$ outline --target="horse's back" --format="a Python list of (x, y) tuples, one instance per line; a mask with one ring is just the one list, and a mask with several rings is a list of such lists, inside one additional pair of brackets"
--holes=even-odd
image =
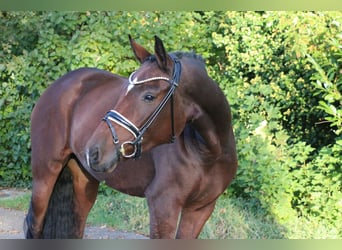
[[(81, 95), (95, 87), (98, 87), (103, 82), (109, 82), (107, 81), (116, 82), (123, 78), (119, 76), (106, 71), (94, 68), (81, 68), (69, 72), (64, 75), (51, 84), (45, 91), (41, 96), (38, 101), (33, 110), (32, 117), (31, 119), (34, 119), (34, 115), (38, 112), (38, 115), (43, 113), (44, 111), (43, 107), (50, 106), (50, 109), (63, 108), (57, 104), (65, 104), (62, 106), (70, 106), (73, 100), (78, 99)], [(66, 104), (65, 100), (70, 100)]]
[(59, 112), (65, 111), (67, 107), (71, 107), (74, 102), (79, 98), (86, 92), (102, 84), (100, 83), (110, 81), (115, 82), (122, 78), (109, 72), (101, 70), (94, 68), (79, 68), (81, 69), (74, 70), (67, 73), (58, 79), (49, 86), (41, 96), (37, 102), (32, 112), (31, 119), (32, 122), (40, 118), (39, 116), (50, 114), (53, 112), (61, 111)]

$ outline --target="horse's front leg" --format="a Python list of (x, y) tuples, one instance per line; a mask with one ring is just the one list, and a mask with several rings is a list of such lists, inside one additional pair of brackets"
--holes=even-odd
[(215, 207), (216, 201), (216, 200), (212, 202), (202, 207), (197, 209), (191, 208), (187, 208), (183, 209), (179, 224), (177, 233), (176, 238), (185, 239), (197, 239), (204, 225), (212, 213)]
[(174, 239), (176, 236), (177, 227), (179, 216), (181, 210), (181, 206), (177, 201), (176, 197), (173, 197), (171, 193), (165, 192), (159, 192), (158, 195), (148, 195), (146, 196), (148, 204), (150, 217), (150, 239)]

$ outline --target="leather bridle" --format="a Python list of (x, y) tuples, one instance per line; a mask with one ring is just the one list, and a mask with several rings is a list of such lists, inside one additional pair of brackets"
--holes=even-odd
[[(171, 79), (167, 77), (154, 77), (138, 81), (137, 78), (132, 79), (135, 73), (134, 71), (130, 76), (129, 79), (130, 84), (136, 85), (152, 81), (161, 80), (167, 81), (170, 85), (170, 89), (160, 103), (142, 126), (139, 128), (136, 126), (128, 119), (117, 111), (113, 110), (108, 111), (103, 119), (107, 124), (111, 132), (113, 141), (115, 145), (119, 143), (119, 138), (116, 132), (114, 127), (111, 122), (112, 121), (129, 131), (134, 137), (134, 140), (130, 141), (126, 141), (121, 144), (120, 152), (123, 157), (128, 158), (136, 158), (140, 157), (142, 150), (142, 146), (143, 136), (147, 130), (155, 120), (170, 99), (171, 105), (171, 136), (170, 143), (174, 142), (175, 138), (174, 117), (174, 101), (173, 99), (175, 90), (178, 85), (180, 79), (181, 73), (181, 64), (178, 58), (172, 55), (170, 55), (174, 63), (173, 73)], [(133, 150), (130, 154), (125, 152), (125, 146), (130, 144), (133, 148)]]

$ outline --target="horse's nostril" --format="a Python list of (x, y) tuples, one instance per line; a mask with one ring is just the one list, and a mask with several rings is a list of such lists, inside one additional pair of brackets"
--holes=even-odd
[(91, 165), (95, 165), (99, 163), (100, 159), (100, 151), (98, 147), (96, 146), (92, 148), (89, 151), (89, 160)]
[(98, 161), (99, 157), (99, 153), (98, 150), (94, 150), (91, 154), (91, 159), (94, 161)]

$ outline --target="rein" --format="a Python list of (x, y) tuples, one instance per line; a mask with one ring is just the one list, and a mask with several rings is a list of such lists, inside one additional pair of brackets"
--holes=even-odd
[[(180, 79), (181, 71), (181, 64), (178, 58), (171, 56), (174, 63), (173, 73), (171, 79), (166, 77), (154, 77), (138, 81), (137, 78), (132, 79), (135, 72), (132, 73), (129, 78), (129, 83), (133, 85), (141, 84), (152, 81), (161, 80), (167, 81), (171, 86), (169, 90), (163, 99), (156, 108), (143, 125), (139, 128), (134, 125), (131, 121), (121, 114), (115, 110), (109, 110), (103, 119), (107, 124), (111, 132), (114, 144), (118, 144), (119, 140), (118, 136), (111, 122), (112, 121), (121, 126), (127, 130), (136, 138), (132, 141), (126, 141), (121, 144), (120, 152), (124, 158), (136, 158), (140, 157), (142, 150), (142, 145), (143, 135), (155, 120), (170, 99), (171, 105), (171, 128), (172, 132), (170, 142), (173, 143), (175, 139), (174, 122), (174, 102), (173, 98), (175, 90), (178, 85)], [(132, 153), (128, 154), (125, 151), (125, 145), (131, 145), (134, 149)]]

